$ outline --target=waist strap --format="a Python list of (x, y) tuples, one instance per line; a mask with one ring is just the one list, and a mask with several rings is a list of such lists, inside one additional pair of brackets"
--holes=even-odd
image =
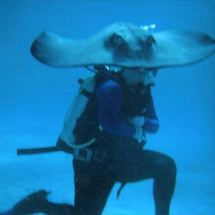
[(107, 155), (106, 151), (102, 151), (97, 149), (93, 150), (88, 148), (84, 148), (80, 149), (74, 149), (73, 157), (76, 161), (77, 160), (89, 163), (92, 161), (98, 162), (99, 163), (103, 163), (105, 159), (107, 156)]

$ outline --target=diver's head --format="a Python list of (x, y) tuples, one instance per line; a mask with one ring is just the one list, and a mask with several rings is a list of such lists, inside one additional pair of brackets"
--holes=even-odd
[(151, 85), (149, 86), (154, 86), (155, 84), (153, 80), (153, 79), (156, 75), (157, 74), (157, 70), (155, 69), (148, 69), (140, 67), (136, 68), (123, 68), (122, 73), (123, 76), (126, 83), (126, 84), (130, 85), (134, 85), (141, 84), (145, 86)]

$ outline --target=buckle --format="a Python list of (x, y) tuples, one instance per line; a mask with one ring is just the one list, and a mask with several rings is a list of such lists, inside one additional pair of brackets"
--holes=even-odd
[(95, 153), (93, 157), (93, 160), (100, 163), (103, 163), (104, 159), (106, 155), (106, 152), (104, 151), (98, 151), (96, 148)]
[(73, 154), (73, 158), (77, 160), (83, 161), (89, 163), (92, 159), (92, 150), (87, 148), (82, 148), (84, 149), (75, 149)]
[(77, 160), (86, 162), (88, 163), (92, 160), (97, 161), (95, 162), (103, 163), (104, 160), (106, 156), (106, 152), (104, 151), (100, 151), (96, 149), (94, 152), (90, 149), (86, 148), (81, 148), (83, 149), (74, 149), (73, 158)]

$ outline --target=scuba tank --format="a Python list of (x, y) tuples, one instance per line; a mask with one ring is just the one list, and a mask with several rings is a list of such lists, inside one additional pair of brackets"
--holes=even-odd
[(93, 139), (86, 143), (84, 143), (80, 145), (75, 145), (76, 138), (73, 134), (73, 131), (76, 125), (76, 120), (81, 116), (85, 109), (89, 101), (91, 96), (95, 89), (96, 85), (95, 78), (93, 77), (95, 76), (87, 78), (84, 82), (83, 80), (79, 80), (79, 81), (82, 85), (80, 89), (78, 94), (73, 101), (67, 113), (65, 118), (63, 127), (61, 132), (60, 137), (67, 145), (73, 148), (83, 148), (88, 146), (92, 144), (95, 140)]
[[(93, 139), (87, 142), (80, 145), (75, 145), (76, 138), (73, 134), (73, 130), (74, 130), (76, 124), (76, 120), (81, 116), (87, 105), (91, 97), (91, 96), (95, 89), (96, 84), (95, 80), (95, 76), (90, 76), (92, 77), (89, 77), (85, 80), (79, 79), (78, 81), (81, 85), (81, 86), (77, 95), (74, 99), (67, 112), (64, 122), (62, 130), (59, 137), (58, 141), (65, 142), (65, 146), (69, 147), (66, 149), (79, 148), (83, 148), (88, 146), (92, 144), (95, 140), (96, 139)], [(17, 155), (23, 155), (36, 154), (53, 152), (62, 151), (62, 148), (57, 145), (57, 146), (46, 147), (40, 148), (21, 149), (17, 149)]]

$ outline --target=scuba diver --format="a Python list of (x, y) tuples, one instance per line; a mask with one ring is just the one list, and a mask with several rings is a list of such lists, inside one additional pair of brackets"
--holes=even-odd
[[(145, 136), (145, 132), (154, 133), (159, 129), (159, 123), (155, 111), (153, 101), (151, 94), (151, 88), (154, 84), (153, 79), (156, 71), (149, 71), (143, 68), (124, 68), (112, 79), (102, 75), (95, 75), (96, 83), (95, 93), (92, 94), (87, 106), (82, 115), (77, 121), (73, 132), (76, 137), (76, 145), (82, 144), (93, 138), (97, 140), (87, 148), (73, 149), (73, 159), (75, 190), (75, 208), (69, 205), (59, 205), (51, 203), (45, 199), (46, 195), (45, 191), (39, 196), (40, 192), (28, 198), (33, 200), (23, 201), (20, 207), (25, 205), (29, 207), (30, 203), (37, 205), (34, 210), (51, 215), (57, 214), (94, 215), (98, 215), (102, 213), (111, 190), (116, 182), (121, 182), (123, 186), (125, 183), (137, 181), (150, 178), (154, 178), (154, 196), (156, 208), (156, 215), (169, 214), (169, 208), (175, 185), (176, 175), (176, 166), (173, 160), (169, 157), (160, 153), (142, 149), (146, 141)], [(68, 145), (59, 137), (58, 146), (64, 151), (70, 153), (70, 148), (67, 150)], [(15, 207), (12, 213), (6, 214), (18, 214)], [(30, 206), (31, 212), (34, 208)], [(24, 215), (23, 210), (20, 214)]]
[[(155, 109), (151, 89), (154, 85), (153, 79), (159, 69), (163, 67), (179, 66), (194, 63), (214, 53), (214, 40), (203, 34), (184, 32), (169, 32), (153, 34), (143, 29), (124, 23), (117, 23), (105, 29), (93, 37), (84, 41), (75, 41), (65, 40), (56, 35), (45, 33), (41, 34), (33, 43), (31, 51), (34, 57), (45, 64), (60, 67), (70, 67), (94, 65), (95, 74), (91, 82), (93, 87), (90, 91), (83, 87), (80, 93), (84, 95), (87, 99), (86, 105), (80, 115), (75, 118), (74, 128), (61, 133), (56, 145), (57, 149), (73, 154), (74, 181), (75, 187), (75, 200), (74, 205), (52, 203), (47, 200), (48, 192), (44, 190), (33, 193), (18, 203), (9, 211), (0, 214), (1, 215), (22, 215), (42, 212), (49, 215), (101, 215), (103, 211), (110, 193), (116, 182), (121, 182), (121, 186), (117, 194), (118, 198), (125, 184), (151, 178), (153, 182), (153, 193), (156, 215), (168, 215), (170, 211), (170, 205), (175, 186), (177, 169), (174, 160), (170, 157), (161, 153), (144, 149), (146, 142), (146, 133), (156, 133), (159, 128), (159, 121)], [(110, 69), (111, 65), (121, 68), (117, 72)]]

